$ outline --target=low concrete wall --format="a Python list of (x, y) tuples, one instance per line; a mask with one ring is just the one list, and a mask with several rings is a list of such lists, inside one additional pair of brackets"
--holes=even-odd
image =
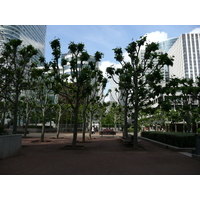
[(2, 159), (12, 156), (16, 155), (21, 148), (22, 140), (22, 135), (3, 135), (1, 136), (0, 137), (0, 159)]

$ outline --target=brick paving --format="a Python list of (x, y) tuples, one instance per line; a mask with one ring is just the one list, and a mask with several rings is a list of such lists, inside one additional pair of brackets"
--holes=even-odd
[[(200, 175), (200, 160), (195, 159), (188, 156), (156, 145), (150, 142), (140, 139), (139, 140), (139, 144), (143, 147), (138, 150), (126, 149), (123, 148), (123, 143), (118, 135), (114, 137), (112, 136), (104, 136), (102, 137), (96, 134), (92, 136), (92, 140), (86, 139), (87, 143), (76, 143), (79, 145), (84, 145), (84, 149), (75, 150), (71, 150), (63, 148), (66, 144), (70, 144), (72, 136), (71, 134), (63, 134), (61, 139), (52, 139), (49, 134), (46, 134), (46, 142), (42, 143), (38, 141), (39, 139), (37, 135), (31, 138), (31, 134), (27, 138), (23, 138), (22, 147), (18, 155), (0, 161), (0, 174), (3, 175)], [(81, 141), (81, 135), (78, 135), (78, 140)]]

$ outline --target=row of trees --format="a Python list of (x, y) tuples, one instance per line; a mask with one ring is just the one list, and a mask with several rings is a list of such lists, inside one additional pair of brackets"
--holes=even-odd
[(195, 125), (197, 127), (196, 130), (198, 129), (198, 123), (200, 120), (200, 104), (199, 106), (200, 98), (200, 78), (196, 76), (196, 82), (192, 79), (188, 79), (184, 78), (180, 79), (175, 77), (169, 80), (163, 88), (162, 94), (163, 94), (159, 99), (159, 107), (163, 112), (167, 112), (166, 116), (169, 122), (170, 121), (173, 123), (178, 122), (182, 122), (186, 124), (186, 131), (188, 132), (192, 132), (192, 125)]
[[(126, 61), (123, 55), (123, 52), (121, 48), (115, 48), (114, 51), (116, 60), (121, 64), (121, 68), (109, 67), (107, 69), (108, 77), (113, 79), (116, 84), (118, 84), (119, 91), (119, 99), (118, 99), (123, 106), (124, 118), (124, 128), (123, 135), (126, 139), (128, 135), (128, 128), (130, 124), (127, 123), (130, 118), (134, 128), (134, 148), (138, 147), (137, 141), (139, 126), (139, 122), (144, 124), (153, 119), (153, 123), (158, 123), (164, 125), (166, 121), (177, 122), (185, 121), (187, 133), (192, 131), (191, 127), (192, 123), (197, 124), (200, 119), (199, 111), (200, 111), (199, 101), (200, 95), (200, 78), (197, 77), (196, 83), (191, 79), (173, 77), (168, 80), (164, 80), (164, 75), (162, 71), (165, 66), (173, 66), (173, 57), (169, 58), (167, 54), (158, 51), (158, 43), (152, 43), (148, 44), (146, 41), (146, 37), (142, 37), (137, 41), (131, 42), (125, 49), (131, 61)], [(140, 55), (141, 49), (145, 46), (143, 57)]]
[[(103, 92), (106, 85), (107, 81), (103, 76), (101, 71), (97, 68), (97, 64), (102, 58), (103, 54), (97, 51), (91, 61), (90, 56), (85, 49), (84, 44), (80, 43), (76, 44), (72, 42), (69, 44), (68, 48), (71, 54), (71, 59), (69, 60), (61, 59), (61, 69), (59, 66), (61, 55), (61, 48), (59, 38), (50, 43), (52, 50), (53, 60), (47, 63), (44, 58), (40, 58), (39, 62), (33, 62), (33, 57), (39, 52), (31, 46), (22, 46), (22, 40), (10, 40), (3, 46), (0, 58), (0, 82), (1, 88), (0, 92), (1, 116), (1, 127), (4, 127), (5, 119), (8, 115), (12, 115), (13, 134), (17, 133), (17, 122), (21, 115), (22, 108), (24, 108), (26, 125), (25, 128), (25, 135), (26, 133), (30, 118), (34, 118), (35, 114), (39, 119), (39, 112), (42, 123), (42, 128), (41, 141), (44, 141), (45, 124), (48, 120), (53, 120), (47, 117), (51, 115), (55, 120), (56, 112), (57, 112), (58, 125), (62, 115), (67, 112), (70, 112), (73, 118), (74, 130), (72, 146), (76, 146), (77, 136), (77, 128), (80, 111), (81, 111), (84, 124), (86, 124), (86, 115), (90, 112), (91, 119), (98, 107), (102, 106), (101, 103), (104, 97)], [(71, 70), (71, 74), (65, 74), (64, 69), (66, 65), (70, 65)], [(59, 124), (58, 126), (57, 137), (59, 137)], [(83, 134), (83, 140), (85, 140), (85, 131)]]
[[(44, 58), (40, 58), (39, 62), (36, 63), (31, 60), (37, 54), (37, 50), (30, 45), (26, 47), (22, 46), (22, 41), (18, 40), (11, 40), (4, 44), (0, 59), (0, 85), (1, 110), (2, 118), (1, 122), (3, 127), (6, 114), (12, 113), (13, 117), (13, 133), (17, 132), (17, 120), (19, 115), (20, 106), (24, 107), (26, 126), (25, 130), (27, 130), (29, 119), (41, 113), (42, 128), (41, 141), (44, 141), (45, 125), (47, 120), (52, 120), (47, 116), (57, 116), (58, 124), (57, 138), (59, 135), (59, 126), (62, 116), (67, 113), (71, 113), (74, 128), (72, 146), (76, 147), (78, 123), (81, 114), (83, 125), (83, 141), (85, 141), (85, 135), (86, 121), (89, 121), (90, 129), (92, 120), (95, 116), (102, 120), (106, 112), (108, 117), (104, 119), (103, 123), (112, 116), (114, 126), (121, 121), (123, 116), (123, 136), (128, 137), (128, 119), (131, 118), (134, 126), (134, 148), (138, 147), (137, 141), (140, 112), (151, 117), (157, 109), (168, 112), (173, 108), (178, 109), (182, 112), (181, 114), (188, 125), (188, 131), (190, 131), (191, 120), (196, 117), (199, 110), (193, 109), (194, 101), (198, 99), (200, 82), (197, 82), (195, 86), (192, 80), (173, 78), (164, 85), (161, 84), (164, 78), (162, 72), (163, 66), (173, 66), (173, 58), (169, 58), (167, 54), (164, 54), (158, 51), (158, 44), (154, 43), (147, 44), (146, 37), (141, 37), (139, 40), (131, 42), (125, 49), (128, 54), (130, 61), (124, 59), (122, 48), (114, 48), (115, 59), (121, 64), (121, 68), (107, 67), (108, 78), (113, 79), (118, 86), (119, 102), (111, 105), (108, 113), (106, 111), (103, 92), (107, 83), (107, 79), (103, 77), (102, 71), (98, 70), (97, 63), (101, 61), (103, 54), (97, 51), (94, 55), (92, 59), (85, 49), (84, 44), (71, 42), (68, 46), (71, 56), (70, 60), (61, 59), (61, 47), (59, 39), (55, 39), (50, 43), (53, 57), (50, 62), (46, 62)], [(65, 65), (70, 66), (71, 74), (65, 74)], [(158, 107), (152, 107), (156, 98), (159, 98)], [(145, 46), (143, 58), (140, 56), (141, 50)], [(178, 98), (176, 95), (181, 91)]]

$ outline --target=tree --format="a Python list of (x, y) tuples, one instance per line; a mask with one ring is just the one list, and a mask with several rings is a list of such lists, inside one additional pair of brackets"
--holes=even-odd
[(6, 43), (4, 43), (3, 50), (1, 54), (0, 61), (0, 73), (1, 87), (0, 96), (9, 101), (12, 103), (14, 109), (13, 112), (13, 134), (15, 134), (17, 130), (18, 107), (19, 97), (21, 93), (21, 91), (27, 88), (28, 86), (28, 76), (31, 70), (36, 67), (36, 64), (30, 60), (34, 57), (33, 56), (37, 55), (38, 51), (31, 45), (25, 46), (27, 47), (22, 46), (22, 41), (20, 40), (11, 39)]
[(35, 69), (32, 74), (35, 80), (35, 90), (34, 88), (35, 95), (37, 99), (37, 106), (42, 112), (42, 127), (41, 138), (41, 142), (44, 142), (45, 128), (46, 120), (48, 115), (47, 115), (50, 111), (50, 110), (54, 108), (55, 104), (55, 98), (56, 100), (55, 94), (52, 89), (52, 85), (54, 80), (52, 78), (49, 74), (50, 74), (50, 70), (48, 65), (42, 57), (41, 59), (41, 63), (45, 64), (44, 65), (42, 69)]
[[(97, 64), (102, 58), (103, 54), (97, 51), (94, 56), (94, 61), (90, 60), (90, 56), (85, 49), (85, 45), (81, 43), (76, 44), (73, 42), (70, 43), (68, 47), (71, 55), (71, 59), (69, 60), (61, 59), (61, 65), (63, 69), (62, 71), (64, 72), (64, 68), (67, 64), (70, 66), (71, 74), (67, 74), (61, 73), (61, 70), (59, 69), (58, 62), (61, 54), (60, 49), (60, 43), (59, 38), (51, 42), (53, 61), (51, 64), (53, 71), (52, 75), (55, 81), (54, 84), (54, 91), (65, 99), (66, 103), (70, 104), (73, 111), (73, 119), (74, 127), (72, 143), (72, 148), (76, 147), (77, 137), (77, 130), (79, 110), (81, 104), (87, 96), (91, 94), (93, 90), (92, 85), (92, 81), (96, 76), (98, 69), (96, 68)], [(100, 82), (102, 77), (96, 81)]]
[(35, 113), (36, 102), (37, 102), (35, 94), (37, 94), (32, 90), (25, 90), (23, 93), (23, 94), (20, 99), (22, 103), (23, 111), (24, 115), (25, 114), (24, 118), (25, 116), (25, 122), (24, 133), (24, 137), (26, 137), (28, 131), (28, 127), (31, 114), (33, 114), (34, 111)]
[[(125, 48), (131, 61), (127, 62), (124, 58), (122, 48), (115, 48), (114, 51), (115, 55), (115, 59), (121, 64), (122, 68), (116, 70), (111, 67), (106, 71), (112, 75), (115, 74), (119, 76), (119, 88), (121, 91), (125, 91), (125, 96), (128, 100), (128, 108), (131, 113), (131, 109), (133, 109), (134, 137), (134, 148), (138, 149), (138, 140), (137, 142), (138, 134), (138, 119), (139, 111), (143, 109), (152, 105), (155, 97), (159, 95), (162, 87), (161, 87), (160, 83), (163, 77), (161, 70), (165, 65), (170, 66), (168, 65), (173, 65), (173, 59), (168, 57), (166, 53), (164, 54), (158, 51), (158, 44), (155, 43), (145, 44), (146, 41), (146, 37), (142, 37), (135, 42), (133, 41)], [(140, 56), (141, 48), (145, 45), (144, 56), (142, 57)]]
[(56, 137), (59, 138), (60, 130), (60, 124), (62, 115), (68, 111), (69, 111), (70, 107), (69, 105), (65, 103), (64, 99), (62, 99), (62, 98), (58, 96), (58, 101), (55, 107), (56, 107), (57, 113), (57, 130)]
[(121, 124), (123, 120), (122, 107), (121, 105), (116, 102), (108, 102), (109, 104), (109, 106), (105, 115), (102, 121), (103, 121), (103, 124), (108, 126), (109, 128), (110, 126), (114, 127), (114, 130), (117, 131), (117, 125)]
[[(198, 77), (196, 84), (192, 79), (182, 78), (178, 78), (174, 77), (169, 80), (169, 81), (165, 86), (163, 89), (164, 90), (163, 94), (164, 94), (163, 98), (161, 100), (160, 104), (162, 108), (163, 109), (168, 110), (172, 109), (172, 111), (170, 111), (171, 115), (172, 122), (177, 122), (183, 120), (186, 122), (187, 133), (192, 131), (192, 121), (196, 120), (193, 118), (197, 118), (198, 106), (199, 105), (195, 105), (195, 101), (199, 100), (199, 94), (200, 90), (198, 86)], [(177, 119), (175, 120), (172, 119)]]

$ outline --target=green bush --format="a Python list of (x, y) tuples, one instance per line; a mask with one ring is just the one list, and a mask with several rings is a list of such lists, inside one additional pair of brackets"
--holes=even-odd
[[(41, 129), (42, 129), (42, 126), (33, 125), (29, 125), (31, 126), (28, 126), (28, 128)], [(45, 126), (45, 128), (49, 128), (51, 126)]]
[(134, 128), (133, 127), (129, 127), (128, 130), (128, 132), (134, 132)]
[(155, 131), (147, 132), (146, 131), (141, 133), (141, 136), (144, 137), (160, 142), (171, 145), (179, 147), (195, 147), (195, 135), (191, 133), (185, 133), (175, 132), (177, 133), (171, 132), (157, 132)]
[(3, 134), (4, 129), (0, 124), (0, 135)]

